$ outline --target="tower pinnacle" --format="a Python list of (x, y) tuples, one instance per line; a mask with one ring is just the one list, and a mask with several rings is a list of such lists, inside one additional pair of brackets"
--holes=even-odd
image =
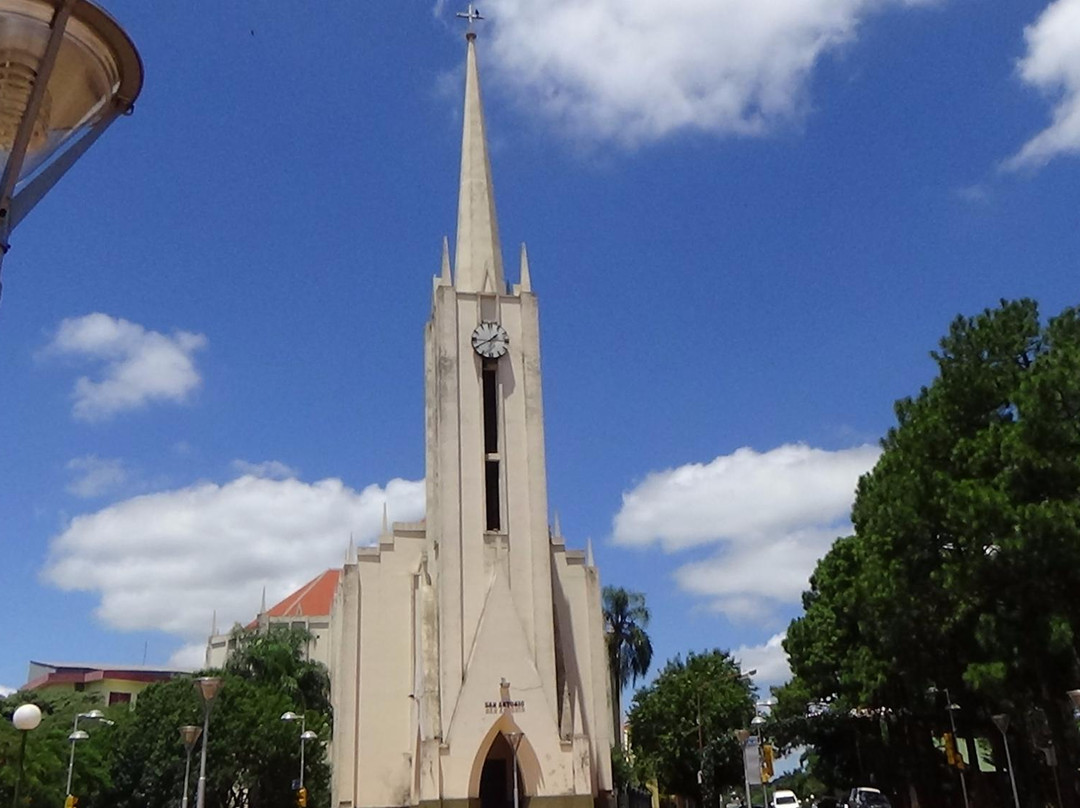
[(482, 19), (470, 5), (468, 13), (458, 15), (468, 18), (466, 75), (457, 233), (455, 253), (456, 288), (464, 292), (480, 292), (484, 290), (485, 279), (490, 272), (496, 291), (502, 293), (506, 290), (495, 208), (494, 191), (487, 145), (475, 49), (475, 34), (471, 28), (473, 19)]

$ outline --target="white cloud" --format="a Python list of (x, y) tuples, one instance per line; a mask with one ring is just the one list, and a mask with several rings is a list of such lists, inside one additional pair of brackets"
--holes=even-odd
[(867, 445), (832, 452), (800, 444), (790, 444), (762, 453), (745, 447), (705, 464), (693, 464), (649, 474), (642, 483), (623, 495), (622, 507), (614, 518), (613, 539), (617, 545), (643, 547), (658, 544), (669, 554), (704, 545), (716, 545), (713, 555), (684, 564), (675, 573), (676, 584), (684, 591), (706, 599), (710, 607), (734, 620), (770, 624), (781, 605), (797, 603), (815, 565), (836, 538), (851, 529), (848, 519), (858, 477), (872, 468), (881, 452), (877, 446)]
[[(169, 667), (185, 670), (195, 671), (205, 667), (206, 659), (206, 641), (197, 641), (190, 643), (186, 643), (171, 655), (167, 663)], [(209, 634), (209, 625), (206, 630)], [(225, 626), (220, 628), (229, 628)]]
[(0, 698), (4, 698), (11, 695), (16, 692), (18, 692), (16, 688), (0, 685)]
[(285, 479), (299, 477), (298, 471), (287, 465), (277, 460), (271, 460), (258, 463), (254, 463), (240, 459), (232, 460), (231, 466), (239, 474), (272, 479)]
[(128, 475), (122, 460), (114, 458), (100, 458), (95, 455), (87, 455), (69, 460), (65, 468), (77, 476), (65, 487), (68, 492), (80, 498), (95, 498), (115, 490), (127, 481)]
[(490, 0), (490, 57), (500, 64), (491, 76), (512, 84), (514, 92), (558, 121), (562, 128), (589, 139), (614, 140), (629, 144), (656, 140), (678, 130), (755, 135), (800, 115), (806, 107), (805, 91), (808, 77), (823, 55), (854, 39), (859, 24), (870, 13), (885, 7), (922, 5), (925, 0), (624, 0)]
[(1025, 28), (1026, 54), (1018, 66), (1019, 75), (1025, 83), (1042, 91), (1055, 101), (1050, 125), (1027, 142), (1016, 155), (1005, 162), (1005, 168), (1012, 170), (1039, 167), (1058, 155), (1080, 153), (1080, 0), (1055, 0), (1044, 10), (1035, 23)]
[(146, 329), (141, 325), (100, 313), (93, 313), (77, 318), (69, 318), (62, 321), (53, 340), (46, 349), (47, 353), (85, 359), (103, 365), (100, 378), (95, 380), (83, 375), (75, 382), (73, 415), (80, 420), (93, 421), (105, 419), (120, 412), (139, 408), (152, 401), (184, 402), (201, 382), (192, 354), (208, 345), (205, 335), (176, 330), (171, 336)]
[(94, 614), (108, 626), (122, 630), (160, 629), (195, 644), (209, 633), (211, 613), (215, 609), (220, 628), (253, 619), (265, 586), (269, 603), (274, 603), (327, 568), (341, 565), (351, 533), (358, 543), (374, 539), (380, 531), (384, 501), (392, 519), (408, 521), (422, 517), (424, 506), (424, 481), (391, 480), (384, 488), (372, 485), (356, 492), (335, 478), (309, 484), (293, 479), (279, 481), (243, 476), (226, 484), (200, 483), (181, 489), (135, 497), (72, 520), (52, 542), (43, 578), (60, 589), (95, 592), (101, 598)]
[(754, 646), (742, 646), (732, 651), (732, 657), (738, 661), (742, 670), (757, 670), (753, 678), (761, 694), (767, 694), (769, 686), (781, 684), (789, 679), (791, 674), (788, 657), (782, 646), (787, 632), (773, 635), (765, 644)]

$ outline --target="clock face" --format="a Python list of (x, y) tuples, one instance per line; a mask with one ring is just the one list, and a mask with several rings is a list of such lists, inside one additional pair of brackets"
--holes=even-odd
[(476, 327), (472, 335), (472, 345), (478, 354), (485, 358), (496, 359), (506, 354), (508, 349), (509, 339), (506, 330), (498, 323), (485, 321)]

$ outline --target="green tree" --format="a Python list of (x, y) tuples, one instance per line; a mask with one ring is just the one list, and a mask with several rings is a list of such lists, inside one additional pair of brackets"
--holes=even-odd
[(612, 690), (613, 726), (617, 747), (622, 749), (621, 716), (622, 692), (626, 685), (634, 683), (647, 672), (652, 658), (652, 643), (646, 631), (650, 617), (643, 594), (618, 587), (607, 586), (603, 588), (602, 597), (609, 668)]
[[(850, 713), (882, 715), (880, 741), (890, 746), (889, 766), (925, 788), (952, 788), (956, 773), (943, 771), (925, 739), (948, 721), (944, 709), (926, 695), (929, 686), (948, 687), (960, 709), (961, 734), (996, 737), (988, 719), (992, 713), (1007, 712), (1019, 726), (1045, 714), (1046, 733), (1025, 733), (1042, 744), (1050, 738), (1064, 763), (1058, 770), (1068, 782), (1080, 761), (1065, 692), (1080, 680), (1077, 634), (1080, 605), (1072, 595), (1080, 584), (1080, 313), (1071, 308), (1042, 325), (1035, 302), (1021, 299), (954, 322), (933, 355), (939, 374), (917, 396), (896, 403), (897, 425), (886, 435), (879, 464), (860, 481), (852, 516), (854, 535), (839, 541), (819, 565), (804, 596), (804, 615), (791, 624), (785, 645), (796, 678), (791, 687), (809, 704), (827, 702), (839, 728)], [(1049, 774), (1035, 765), (1033, 754), (1020, 754), (1017, 767), (1028, 793), (1045, 798), (1053, 792)], [(1064, 782), (1066, 802), (1074, 800), (1072, 783)]]
[[(306, 728), (315, 732), (320, 740), (306, 744), (305, 782), (311, 806), (329, 806), (329, 774), (325, 745), (330, 736), (329, 696), (324, 667), (304, 659), (303, 649), (308, 638), (306, 632), (281, 629), (260, 635), (238, 634), (238, 650), (220, 674), (225, 681), (211, 708), (206, 799), (207, 808), (295, 808), (293, 781), (299, 774), (299, 725), (279, 719), (287, 710), (306, 715)], [(139, 696), (137, 708), (120, 726), (112, 768), (113, 786), (100, 805), (121, 808), (178, 805), (183, 791), (184, 755), (178, 728), (187, 724), (202, 725), (202, 704), (191, 679), (185, 677), (151, 686)], [(197, 746), (193, 755), (190, 795), (194, 801), (199, 751)]]
[[(662, 792), (697, 796), (708, 804), (715, 804), (715, 796), (724, 787), (742, 785), (742, 752), (734, 730), (748, 727), (754, 712), (754, 693), (752, 686), (728, 653), (718, 650), (700, 654), (688, 653), (685, 663), (680, 656), (668, 662), (653, 682), (636, 693), (629, 714), (630, 738), (634, 757), (655, 773)], [(703, 774), (699, 784), (698, 771)]]
[[(0, 700), (0, 806), (11, 806), (17, 772), (22, 733), (14, 728), (11, 721), (15, 708), (26, 703), (35, 703), (42, 709), (42, 723), (28, 734), (24, 762), (24, 775), (20, 791), (19, 808), (53, 808), (63, 805), (71, 746), (68, 737), (71, 732), (76, 714), (104, 707), (99, 698), (80, 693), (18, 692)], [(108, 753), (114, 738), (115, 727), (86, 721), (79, 728), (88, 731), (89, 739), (79, 743), (73, 769), (72, 790), (78, 797), (100, 793), (109, 783)], [(121, 711), (108, 710), (109, 717), (116, 718)]]

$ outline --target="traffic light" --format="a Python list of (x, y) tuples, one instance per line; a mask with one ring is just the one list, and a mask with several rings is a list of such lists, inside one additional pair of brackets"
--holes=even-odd
[(949, 766), (956, 766), (960, 757), (956, 753), (956, 740), (951, 732), (946, 732), (944, 738), (942, 739), (945, 743), (945, 759)]
[(306, 788), (302, 787), (296, 791), (296, 803), (299, 808), (306, 808), (307, 804), (307, 798), (308, 794)]
[(767, 782), (773, 777), (774, 771), (773, 765), (774, 757), (774, 749), (769, 743), (761, 746), (761, 777), (762, 781)]
[(76, 808), (78, 804), (78, 797), (70, 794), (66, 798), (64, 804), (66, 808)]

